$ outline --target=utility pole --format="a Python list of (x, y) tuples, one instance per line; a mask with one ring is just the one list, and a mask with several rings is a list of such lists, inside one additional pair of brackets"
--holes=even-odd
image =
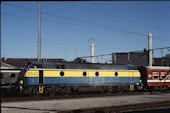
[(148, 36), (148, 43), (149, 57), (149, 66), (152, 66), (153, 62), (152, 63), (153, 58), (152, 53), (153, 49), (152, 51), (152, 33), (149, 33)]
[(91, 63), (95, 63), (94, 56), (94, 43), (93, 45), (94, 38), (92, 38), (88, 41), (90, 41), (90, 45), (91, 53)]
[(37, 54), (37, 58), (39, 62), (41, 59), (41, 5), (39, 0), (38, 3), (38, 41)]

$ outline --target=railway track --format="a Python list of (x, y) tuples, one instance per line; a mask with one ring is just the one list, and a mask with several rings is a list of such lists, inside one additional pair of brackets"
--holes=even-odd
[(65, 99), (80, 98), (96, 97), (112, 96), (118, 96), (133, 95), (138, 95), (153, 94), (168, 93), (170, 93), (170, 91), (165, 91), (167, 92), (163, 91), (165, 92), (151, 92), (153, 93), (147, 92), (137, 92), (121, 93), (108, 94), (104, 93), (94, 93), (90, 92), (88, 93), (89, 92), (84, 93), (80, 93), (75, 95), (66, 95), (68, 94), (63, 95), (49, 96), (40, 96), (36, 97), (30, 96), (23, 95), (25, 96), (15, 96), (17, 95), (13, 96), (12, 95), (8, 96), (1, 96), (1, 102), (10, 102), (25, 101), (31, 101), (42, 100), (46, 100), (61, 99)]
[(151, 102), (146, 104), (146, 103), (137, 104), (125, 105), (118, 106), (106, 107), (95, 108), (87, 109), (74, 110), (64, 111), (59, 111), (56, 113), (140, 113), (144, 112), (149, 113), (156, 113), (158, 112), (169, 113), (170, 109), (170, 101), (164, 101), (160, 102)]
[(91, 93), (91, 92), (89, 93), (81, 93), (74, 95), (70, 95), (66, 94), (62, 95), (50, 96), (37, 96), (39, 97), (28, 96), (24, 95), (26, 96), (7, 96), (1, 97), (1, 102), (9, 102), (24, 101), (28, 101), (32, 100), (30, 101), (37, 100), (45, 100), (60, 99), (68, 99), (77, 98), (81, 98), (96, 97), (111, 96), (118, 96), (122, 95), (120, 96), (129, 95), (136, 95), (143, 94), (142, 92), (134, 93), (136, 92), (125, 93), (121, 93), (109, 94), (105, 94), (99, 93), (101, 94), (95, 93)]
[(13, 102), (3, 102), (2, 105), (2, 112), (7, 113), (12, 111), (15, 113), (28, 113), (32, 112), (43, 113), (41, 112), (48, 113), (97, 113), (139, 113), (143, 112), (152, 113), (158, 112), (169, 113), (170, 109), (170, 104), (169, 93), (167, 94), (161, 94), (161, 92), (157, 92), (152, 94), (144, 93), (140, 95), (131, 96), (125, 95), (110, 97), (106, 97), (88, 98), (70, 99), (72, 98), (68, 99), (56, 100), (58, 99), (53, 100), (33, 101)]

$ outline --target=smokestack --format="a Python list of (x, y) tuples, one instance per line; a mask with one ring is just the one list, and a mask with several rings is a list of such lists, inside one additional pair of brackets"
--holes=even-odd
[(152, 66), (153, 62), (152, 63), (153, 59), (152, 61), (153, 57), (152, 54), (153, 56), (152, 51), (153, 51), (152, 48), (152, 33), (149, 33), (148, 36), (148, 43), (149, 57), (149, 66)]

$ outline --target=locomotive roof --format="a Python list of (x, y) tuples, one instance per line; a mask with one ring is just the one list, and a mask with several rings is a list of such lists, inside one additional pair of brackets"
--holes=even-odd
[(129, 64), (113, 64), (97, 63), (81, 63), (65, 62), (59, 62), (57, 63), (45, 61), (37, 62), (39, 61), (35, 61), (27, 63), (29, 64), (33, 64), (42, 65), (41, 68), (49, 67), (53, 68), (57, 68), (57, 67), (61, 68), (70, 69), (118, 69), (122, 70), (123, 69), (134, 70), (136, 69), (133, 65)]

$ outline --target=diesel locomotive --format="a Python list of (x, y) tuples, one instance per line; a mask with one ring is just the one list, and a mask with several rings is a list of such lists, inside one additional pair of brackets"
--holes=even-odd
[(110, 93), (113, 92), (126, 92), (130, 91), (135, 90), (140, 83), (140, 73), (136, 68), (131, 65), (120, 64), (113, 65), (115, 64), (100, 64), (94, 63), (96, 64), (86, 63), (63, 63), (41, 62), (29, 62), (26, 67), (22, 70), (18, 80), (19, 88), (21, 92), (22, 93), (26, 94), (39, 95), (41, 94), (46, 95), (52, 95), (63, 94), (72, 93), (70, 94), (76, 93), (82, 91), (98, 91)]

